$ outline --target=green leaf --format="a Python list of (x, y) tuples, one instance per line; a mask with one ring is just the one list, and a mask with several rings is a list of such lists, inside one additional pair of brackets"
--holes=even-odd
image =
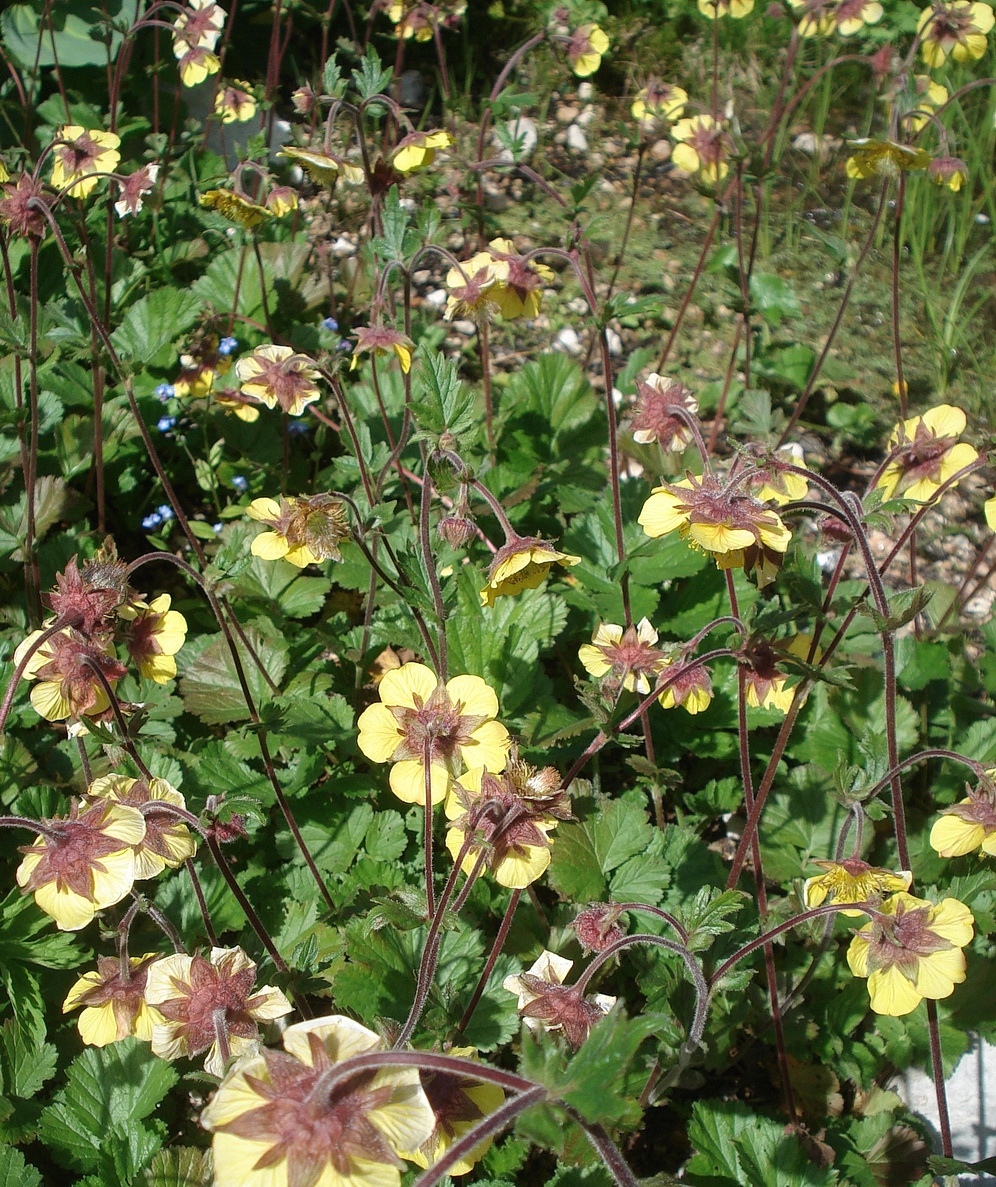
[[(215, 636), (194, 660), (187, 665), (179, 682), (185, 708), (207, 724), (227, 723), (249, 719), (250, 715), (227, 640), (220, 634)], [(287, 646), (282, 639), (264, 637), (255, 627), (247, 627), (245, 634), (253, 650), (272, 681), (278, 685), (287, 668)], [(239, 639), (235, 643), (240, 658), (247, 685), (257, 707), (272, 698), (272, 693), (259, 667)]]
[(447, 433), (457, 437), (479, 423), (475, 396), (459, 377), (456, 362), (439, 351), (420, 345), (416, 354), (417, 363), (414, 376), (414, 398), (411, 407), (416, 424), (425, 432), (437, 436)]
[(112, 344), (123, 360), (138, 364), (150, 364), (164, 366), (174, 362), (172, 345), (194, 322), (201, 308), (201, 300), (189, 289), (164, 287), (155, 290), (131, 304), (124, 319), (111, 336)]
[(270, 603), (271, 608), (279, 608), (288, 618), (310, 617), (321, 609), (331, 589), (331, 582), (325, 577), (303, 576), (300, 568), (282, 560), (266, 560), (254, 556), (233, 581), (233, 592), (237, 597), (262, 599)]
[(750, 276), (749, 291), (753, 307), (770, 326), (777, 326), (785, 317), (800, 317), (801, 309), (797, 296), (789, 283), (780, 277), (772, 274), (755, 273)]
[(651, 827), (643, 808), (626, 800), (585, 802), (578, 799), (574, 811), (583, 821), (558, 826), (550, 871), (550, 883), (567, 898), (577, 902), (604, 900), (611, 884), (612, 898), (657, 903), (670, 879), (670, 873), (661, 859), (664, 843), (663, 834)]
[(40, 1172), (32, 1166), (26, 1163), (22, 1154), (16, 1148), (3, 1144), (0, 1148), (0, 1187), (40, 1187), (42, 1180)]
[(689, 1183), (703, 1187), (718, 1187), (719, 1183), (748, 1187), (821, 1187), (839, 1182), (836, 1171), (812, 1164), (799, 1140), (785, 1133), (783, 1123), (756, 1113), (740, 1102), (712, 1101), (695, 1101), (688, 1136), (697, 1152), (687, 1165), (686, 1178)]
[(46, 1033), (44, 1023), (40, 1017), (35, 1020), (23, 1022), (16, 1017), (7, 1019), (0, 1030), (0, 1083), (5, 1094), (23, 1099), (32, 1099), (55, 1072), (58, 1056), (57, 1048), (52, 1044), (43, 1041)]
[(175, 1147), (159, 1151), (137, 1180), (138, 1187), (209, 1187), (212, 1179), (211, 1158), (209, 1152), (189, 1147)]
[(598, 402), (578, 362), (561, 352), (549, 352), (528, 363), (513, 375), (502, 396), (501, 407), (513, 409), (516, 417), (529, 412), (537, 414), (552, 433), (554, 448), (562, 434), (564, 446), (570, 445), (570, 436), (586, 424), (596, 413)]
[(359, 68), (352, 70), (351, 77), (361, 100), (366, 100), (384, 91), (393, 77), (393, 68), (382, 69), (379, 57), (374, 47), (368, 45), (366, 56), (361, 63)]
[(90, 0), (62, 0), (55, 7), (40, 0), (31, 1), (12, 5), (0, 16), (0, 28), (7, 51), (22, 69), (33, 71), (37, 66), (50, 67), (57, 63), (62, 67), (103, 66), (115, 60), (122, 41), (122, 29), (130, 27), (138, 18), (143, 0), (107, 0), (105, 12), (115, 20), (112, 31), (99, 19), (100, 9)]

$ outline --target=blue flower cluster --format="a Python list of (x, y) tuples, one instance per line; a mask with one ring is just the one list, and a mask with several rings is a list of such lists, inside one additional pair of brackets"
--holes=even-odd
[(164, 403), (175, 396), (175, 390), (173, 385), (168, 383), (160, 383), (154, 390), (154, 394), (160, 401)]
[(173, 518), (174, 514), (172, 507), (168, 504), (163, 504), (158, 507), (141, 521), (141, 526), (146, 530), (150, 531), (168, 522)]
[(339, 328), (339, 324), (333, 317), (324, 317), (320, 323), (320, 327), (331, 332), (336, 332)]
[(230, 355), (237, 350), (239, 346), (239, 342), (237, 338), (225, 336), (219, 343), (218, 348), (219, 355), (226, 356)]

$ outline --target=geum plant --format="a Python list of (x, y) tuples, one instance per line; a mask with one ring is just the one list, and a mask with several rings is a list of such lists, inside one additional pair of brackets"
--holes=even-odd
[[(12, 879), (0, 942), (5, 987), (0, 1164), (10, 1181), (378, 1187), (467, 1175), (492, 1184), (664, 1182), (683, 1162), (688, 1183), (819, 1184), (929, 1181), (923, 1129), (883, 1087), (891, 1067), (928, 1063), (940, 1118), (939, 1172), (956, 1171), (943, 1080), (970, 1027), (993, 1032), (985, 1009), (994, 878), (983, 860), (996, 846), (996, 730), (954, 625), (990, 546), (987, 540), (956, 595), (918, 581), (921, 535), (984, 464), (960, 408), (939, 401), (910, 416), (899, 283), (907, 176), (920, 170), (954, 194), (972, 182), (941, 116), (982, 81), (912, 74), (918, 53), (928, 70), (962, 69), (987, 54), (988, 4), (941, 0), (904, 32), (874, 3), (799, 2), (770, 22), (783, 33), (776, 103), (753, 129), (720, 78), (728, 20), (754, 19), (752, 0), (698, 0), (712, 47), (709, 96), (692, 98), (699, 76), (633, 84), (634, 208), (648, 139), (669, 132), (674, 161), (714, 209), (675, 312), (620, 292), (633, 209), (609, 281), (599, 275), (585, 203), (591, 193), (530, 158), (510, 116), (538, 98), (510, 88), (532, 78), (594, 78), (613, 45), (599, 4), (556, 5), (506, 61), (474, 127), (460, 123), (446, 49), (465, 6), (398, 3), (357, 14), (246, 5), (273, 30), (264, 62), (236, 5), (159, 0), (99, 8), (62, 28), (48, 6), (12, 5), (3, 16), (11, 54), (3, 110), (20, 133), (1, 198), (9, 505), (2, 518), (7, 610), (3, 812)], [(825, 169), (880, 189), (824, 345), (746, 434), (731, 433), (734, 379), (748, 392), (777, 358), (768, 334), (793, 301), (757, 267), (789, 120), (836, 68), (859, 62), (883, 92), (888, 128)], [(840, 486), (810, 462), (822, 426), (803, 419), (890, 208), (894, 222), (891, 342), (900, 418), (860, 482)], [(725, 379), (707, 411), (692, 368), (665, 375), (710, 262), (737, 293)], [(513, 176), (559, 213), (557, 236), (532, 244), (487, 211), (482, 188)], [(406, 49), (431, 43), (445, 107), (419, 123), (399, 101)], [(546, 350), (551, 314), (570, 292), (581, 305), (591, 367)], [(210, 134), (252, 122), (263, 133), (289, 104), (296, 116), (279, 154), (259, 135), (230, 159)], [(617, 374), (612, 338), (630, 317), (648, 336)], [(209, 89), (206, 123), (184, 119), (184, 88)], [(384, 10), (397, 40), (392, 69), (375, 52)], [(446, 191), (461, 228), (446, 234), (433, 195)], [(848, 52), (814, 59), (806, 44), (839, 36)], [(223, 73), (229, 53), (252, 82)]]

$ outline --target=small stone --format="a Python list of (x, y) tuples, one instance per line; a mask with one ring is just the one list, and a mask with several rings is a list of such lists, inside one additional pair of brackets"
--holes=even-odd
[(402, 72), (399, 81), (399, 101), (403, 107), (420, 108), (424, 106), (429, 92), (427, 81), (420, 71), (413, 69)]
[(416, 284), (425, 284), (431, 279), (431, 271), (428, 269), (421, 269), (412, 273), (412, 281)]
[(344, 236), (339, 236), (331, 245), (330, 249), (333, 255), (339, 258), (344, 258), (355, 254), (357, 250), (357, 246)]
[(425, 295), (424, 300), (427, 305), (434, 308), (442, 308), (446, 303), (448, 296), (446, 289), (439, 288), (431, 291)]
[(588, 107), (578, 115), (575, 123), (583, 128), (589, 127), (595, 117), (595, 113), (593, 107)]
[(459, 320), (452, 323), (455, 331), (463, 336), (470, 337), (475, 335), (477, 331), (476, 325), (471, 320)]
[[(538, 143), (538, 129), (535, 121), (525, 116), (519, 116), (504, 123), (504, 132), (507, 138), (518, 144), (518, 156), (522, 159), (529, 158)], [(496, 129), (495, 142), (500, 147), (499, 158), (504, 161), (511, 161), (515, 158), (511, 150), (503, 146), (502, 141), (498, 136)]]
[(594, 96), (594, 87), (592, 83), (588, 81), (584, 81), (579, 84), (577, 92), (578, 98), (583, 102), (590, 102)]
[(555, 348), (571, 355), (579, 355), (582, 350), (582, 344), (579, 334), (571, 327), (564, 327), (557, 334), (554, 340), (554, 346)]
[(588, 302), (582, 297), (576, 297), (567, 302), (566, 308), (569, 312), (582, 315), (588, 312)]
[(563, 105), (557, 108), (556, 117), (558, 122), (566, 125), (575, 121), (579, 113), (579, 108), (568, 105)]
[(482, 188), (485, 209), (493, 213), (502, 213), (509, 207), (509, 199), (506, 193), (492, 184), (486, 182)]
[(612, 356), (620, 356), (623, 352), (623, 344), (620, 335), (610, 327), (606, 327), (605, 334), (609, 352)]
[(566, 137), (566, 142), (567, 146), (571, 151), (578, 152), (587, 152), (588, 148), (588, 141), (583, 129), (576, 123), (568, 126)]

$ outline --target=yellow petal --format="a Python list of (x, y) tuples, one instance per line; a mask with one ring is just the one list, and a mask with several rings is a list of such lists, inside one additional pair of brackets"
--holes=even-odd
[(925, 957), (921, 957), (918, 963), (915, 990), (923, 997), (933, 999), (946, 998), (953, 993), (955, 984), (962, 983), (966, 976), (966, 963), (964, 954), (959, 948), (934, 953)]
[(495, 868), (495, 878), (501, 885), (515, 889), (523, 889), (541, 877), (550, 864), (552, 855), (549, 847), (543, 846), (524, 845), (520, 848), (513, 849)]
[[(389, 782), (392, 792), (405, 803), (425, 805), (425, 769), (423, 763), (413, 760), (402, 760), (392, 766), (389, 777)], [(444, 802), (449, 789), (450, 777), (445, 768), (435, 764), (430, 764), (431, 792), (434, 807)]]
[(933, 909), (930, 918), (930, 929), (943, 938), (961, 948), (970, 942), (974, 934), (974, 916), (967, 906), (955, 898), (946, 898)]
[(30, 694), (30, 700), (32, 705), (41, 717), (51, 721), (63, 720), (73, 713), (73, 707), (69, 700), (63, 696), (60, 683), (55, 681), (41, 681), (32, 687)]
[(608, 662), (600, 648), (591, 644), (586, 644), (579, 647), (579, 659), (586, 671), (596, 678), (600, 678), (610, 671), (612, 665)]
[(374, 704), (365, 709), (357, 721), (358, 735), (357, 744), (364, 755), (375, 762), (386, 762), (391, 760), (404, 736), (394, 716), (385, 704)]
[(965, 821), (956, 816), (948, 815), (937, 820), (930, 831), (929, 844), (943, 857), (956, 857), (970, 853), (981, 845), (987, 834), (981, 824)]
[(425, 665), (418, 663), (407, 663), (398, 668), (391, 669), (384, 675), (379, 687), (381, 700), (384, 705), (395, 707), (415, 708), (426, 702), (435, 690), (439, 682), (434, 672)]
[(112, 1001), (98, 1007), (89, 1007), (83, 1010), (77, 1022), (77, 1026), (84, 1043), (101, 1048), (126, 1036), (118, 1034), (118, 1026)]
[(487, 721), (474, 730), (469, 741), (461, 746), (461, 756), (468, 767), (483, 767), (492, 772), (500, 772), (504, 770), (507, 762), (507, 754), (510, 744), (510, 738), (506, 727), (496, 721)]
[(290, 546), (286, 537), (276, 531), (262, 532), (253, 539), (251, 547), (252, 554), (264, 560), (278, 560), (287, 556)]
[(275, 499), (265, 498), (260, 498), (252, 501), (246, 508), (246, 513), (250, 518), (259, 521), (279, 520), (281, 513), (279, 504)]
[(446, 689), (451, 701), (462, 715), (495, 718), (499, 712), (498, 697), (492, 688), (480, 677), (471, 675), (462, 675), (454, 678), (447, 682)]
[(662, 489), (654, 491), (645, 503), (638, 519), (639, 524), (643, 527), (645, 534), (655, 538), (660, 537), (676, 530), (687, 521), (687, 512), (677, 509), (680, 504), (679, 496)]
[(93, 897), (96, 908), (103, 908), (115, 904), (127, 895), (133, 886), (135, 874), (135, 865), (134, 850), (128, 849), (106, 855), (100, 859), (101, 871), (95, 868), (92, 872)]
[(870, 945), (864, 933), (870, 929), (864, 928), (852, 939), (847, 952), (847, 963), (853, 975), (857, 977), (868, 977), (868, 957)]
[(65, 931), (79, 930), (87, 925), (93, 918), (96, 910), (93, 902), (67, 890), (59, 890), (53, 881), (38, 888), (34, 895), (37, 905), (54, 919), (58, 928)]
[(917, 1007), (923, 999), (914, 986), (894, 965), (888, 968), (876, 970), (867, 978), (872, 1010), (879, 1014), (890, 1016), (901, 1016), (909, 1013)]

